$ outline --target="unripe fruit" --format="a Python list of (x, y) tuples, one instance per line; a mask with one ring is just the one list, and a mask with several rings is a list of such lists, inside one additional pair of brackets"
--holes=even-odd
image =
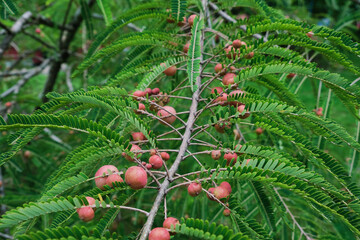
[(296, 74), (294, 73), (289, 73), (287, 76), (288, 79), (290, 79), (296, 76)]
[(107, 185), (111, 187), (113, 186), (113, 183), (118, 182), (123, 182), (123, 179), (117, 174), (113, 174), (109, 176), (106, 179), (106, 185)]
[(234, 40), (232, 44), (233, 47), (237, 49), (237, 48), (241, 48), (242, 46), (246, 46), (248, 45), (244, 42), (238, 39), (236, 40)]
[(141, 141), (146, 140), (146, 139), (145, 135), (141, 132), (135, 132), (131, 133), (131, 134), (134, 141)]
[(234, 165), (237, 161), (237, 157), (238, 157), (236, 153), (228, 153), (224, 154), (224, 159), (227, 160), (227, 165), (229, 165), (232, 160)]
[[(138, 145), (132, 144), (132, 146), (130, 150), (132, 152), (134, 152), (141, 151), (141, 149)], [(130, 156), (125, 153), (122, 153), (122, 156), (124, 156), (126, 160), (127, 159), (129, 161), (134, 162), (135, 160)], [(141, 153), (135, 153), (135, 157), (136, 157)]]
[(255, 131), (257, 135), (261, 135), (263, 133), (263, 129), (261, 128), (257, 128)]
[(125, 182), (133, 189), (140, 189), (145, 187), (147, 183), (147, 175), (146, 171), (142, 168), (137, 166), (133, 166), (129, 168), (128, 168), (125, 174)]
[[(114, 166), (112, 165), (105, 165), (98, 169), (99, 170), (95, 173), (95, 177), (97, 177), (99, 178), (95, 178), (95, 183), (97, 187), (103, 190), (105, 189), (104, 186), (105, 185), (107, 185), (106, 181), (109, 176), (107, 176), (105, 175), (112, 173), (116, 173), (120, 171)], [(99, 176), (104, 176), (102, 177)]]
[(180, 224), (179, 220), (175, 218), (171, 217), (168, 217), (168, 219), (167, 217), (163, 223), (163, 227), (167, 229), (175, 229), (175, 226), (178, 224)]
[(192, 26), (195, 18), (198, 16), (194, 14), (192, 15), (188, 18), (188, 22), (190, 26)]
[(152, 90), (152, 95), (158, 95), (160, 93), (160, 89), (159, 88), (155, 88), (153, 89)]
[(194, 197), (200, 194), (202, 190), (202, 187), (200, 183), (194, 183), (196, 182), (192, 183), (188, 186), (188, 191), (189, 195)]
[(160, 169), (162, 167), (163, 163), (162, 159), (157, 155), (154, 155), (149, 158), (149, 162), (152, 166), (152, 168), (156, 169)]
[(211, 153), (211, 155), (212, 159), (217, 160), (221, 157), (221, 151), (219, 150), (213, 150)]
[(229, 196), (229, 192), (224, 188), (220, 186), (219, 186), (215, 188), (213, 194), (217, 199), (221, 200), (228, 197)]
[(91, 221), (94, 217), (95, 213), (94, 215), (94, 210), (90, 207), (86, 206), (88, 207), (82, 207), (78, 209), (77, 210), (79, 217), (82, 221), (86, 222)]
[(155, 228), (150, 232), (149, 236), (149, 240), (170, 240), (170, 233), (165, 228), (157, 227), (159, 228)]
[(243, 105), (238, 106), (237, 110), (240, 114), (241, 113), (245, 110), (245, 105), (241, 104)]
[[(208, 191), (209, 193), (214, 194), (214, 192), (215, 188), (211, 187), (213, 188), (209, 188)], [(215, 201), (215, 198), (214, 198), (208, 194), (207, 195), (208, 199), (212, 201)]]
[(232, 191), (231, 185), (227, 182), (225, 181), (221, 183), (220, 186), (226, 189), (229, 193), (230, 195)]
[(177, 25), (181, 27), (185, 25), (186, 25), (187, 21), (186, 17), (183, 17), (183, 21), (177, 23)]
[[(172, 76), (176, 74), (177, 69), (176, 66), (172, 66), (168, 68), (163, 71), (164, 74), (168, 76)], [(165, 63), (161, 63), (160, 65), (166, 67), (166, 64)]]
[(160, 154), (162, 159), (165, 161), (168, 161), (170, 159), (170, 155), (166, 152), (161, 152)]
[(237, 76), (233, 73), (227, 73), (223, 78), (222, 82), (224, 85), (228, 85), (233, 84), (235, 83), (234, 78)]
[(188, 53), (189, 48), (190, 44), (191, 43), (186, 43), (183, 48), (183, 52), (186, 53)]
[(147, 94), (145, 93), (147, 92), (138, 90), (134, 92), (133, 95), (135, 98), (138, 97), (143, 97)]
[(214, 87), (213, 89), (212, 87), (211, 93), (214, 94), (221, 94), (219, 93), (223, 92), (223, 88), (221, 87)]
[(6, 102), (5, 105), (6, 108), (10, 108), (12, 105), (12, 103), (10, 102)]
[[(164, 107), (158, 111), (157, 116), (161, 118), (164, 121), (170, 124), (172, 124), (174, 121), (175, 123), (176, 117), (172, 115), (176, 115), (176, 112), (174, 108), (170, 106), (166, 106)], [(160, 123), (165, 125), (164, 123), (160, 121)]]
[(224, 133), (225, 131), (225, 129), (230, 129), (231, 127), (231, 123), (227, 121), (223, 121), (223, 122), (218, 123), (214, 125), (216, 131), (220, 133)]
[(157, 152), (157, 150), (155, 149), (151, 149), (150, 152), (151, 157), (152, 156), (156, 154)]
[(223, 212), (224, 217), (225, 216), (229, 216), (231, 213), (232, 212), (228, 209), (225, 209)]

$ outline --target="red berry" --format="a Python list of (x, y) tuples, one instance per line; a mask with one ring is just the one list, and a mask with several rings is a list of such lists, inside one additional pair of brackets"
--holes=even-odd
[(157, 152), (157, 150), (155, 149), (151, 149), (150, 152), (151, 157), (152, 156), (156, 154)]
[(170, 159), (170, 155), (166, 152), (161, 152), (160, 154), (162, 159), (166, 161), (168, 161)]
[(152, 229), (152, 230), (149, 235), (149, 240), (170, 240), (170, 233), (164, 228), (159, 227), (157, 228)]
[(145, 111), (146, 109), (144, 104), (140, 103), (138, 105), (138, 109), (133, 111), (137, 114), (141, 114), (140, 110), (141, 111)]
[[(214, 87), (213, 89), (212, 87), (211, 93), (213, 94), (219, 94), (223, 92), (223, 88), (221, 87)], [(215, 89), (217, 92), (215, 93)]]
[(192, 26), (195, 18), (198, 16), (194, 14), (195, 15), (191, 15), (188, 19), (188, 22), (190, 26)]
[(131, 134), (134, 141), (141, 141), (146, 140), (146, 139), (145, 135), (141, 132), (135, 132), (131, 133)]
[(312, 31), (309, 32), (305, 34), (310, 38), (312, 38), (314, 34)]
[(228, 95), (226, 93), (222, 93), (219, 97), (216, 98), (214, 102), (219, 102), (221, 106), (222, 105), (223, 106), (227, 104), (227, 99)]
[(183, 52), (186, 53), (188, 53), (189, 48), (190, 44), (191, 43), (186, 43), (183, 48)]
[(250, 53), (245, 55), (246, 60), (247, 59), (250, 59), (254, 57), (254, 52), (250, 52)]
[(167, 229), (175, 229), (175, 226), (178, 224), (180, 224), (179, 220), (175, 218), (171, 217), (169, 217), (165, 219), (163, 223), (163, 227)]
[(10, 108), (12, 106), (12, 102), (6, 102), (5, 105), (6, 108)]
[(91, 221), (93, 219), (95, 214), (93, 209), (91, 207), (85, 206), (87, 207), (82, 207), (78, 209), (77, 208), (77, 212), (78, 214), (80, 219), (85, 222)]
[(288, 79), (290, 79), (296, 76), (297, 75), (293, 73), (289, 73), (287, 76)]
[(41, 29), (40, 28), (36, 28), (35, 32), (38, 34), (42, 33), (41, 32)]
[(152, 94), (154, 95), (158, 95), (160, 93), (160, 89), (159, 88), (156, 88), (152, 89)]
[[(214, 194), (214, 192), (215, 188), (211, 187), (213, 188), (209, 188), (208, 191), (209, 193)], [(208, 199), (214, 201), (216, 200), (208, 194), (207, 195)]]
[(238, 106), (237, 110), (240, 114), (241, 113), (245, 110), (245, 105), (241, 104), (243, 105)]
[[(172, 66), (170, 67), (165, 70), (164, 69), (164, 74), (168, 76), (172, 76), (176, 74), (177, 69), (176, 66)], [(160, 65), (166, 67), (166, 64), (165, 63), (161, 63)]]
[(146, 168), (150, 170), (152, 167), (153, 166), (149, 163), (148, 162), (145, 166)]
[(234, 77), (235, 79), (236, 75), (233, 73), (227, 73), (223, 78), (222, 82), (224, 85), (228, 85), (232, 84), (231, 85), (235, 83)]
[(152, 166), (152, 168), (156, 169), (160, 169), (162, 167), (163, 163), (162, 159), (158, 155), (154, 155), (149, 158), (149, 162)]
[(224, 159), (227, 160), (227, 165), (229, 165), (232, 160), (234, 165), (237, 161), (237, 157), (238, 157), (236, 153), (228, 153), (224, 154)]
[(225, 209), (223, 212), (224, 217), (225, 216), (229, 216), (231, 213), (232, 212), (228, 209)]
[(224, 133), (225, 131), (225, 129), (230, 129), (231, 127), (231, 123), (227, 121), (224, 122), (223, 120), (223, 122), (215, 124), (214, 126), (216, 131), (220, 133)]
[(128, 168), (125, 174), (125, 182), (133, 189), (140, 189), (145, 187), (147, 183), (147, 175), (146, 171), (142, 168), (137, 166), (133, 166), (129, 168)]
[(263, 129), (261, 128), (257, 128), (255, 131), (257, 135), (261, 135), (263, 133)]
[(202, 190), (202, 187), (200, 183), (194, 183), (196, 182), (192, 183), (188, 186), (188, 191), (189, 195), (194, 197), (200, 194)]
[(226, 189), (229, 193), (230, 195), (232, 191), (231, 185), (227, 182), (225, 181), (221, 183), (220, 186)]
[(152, 95), (152, 91), (151, 88), (146, 88), (144, 92), (146, 93), (144, 94), (149, 96)]
[(224, 188), (220, 186), (219, 186), (215, 188), (213, 194), (217, 199), (221, 200), (228, 197), (229, 196), (229, 192)]
[(27, 159), (31, 157), (32, 154), (31, 153), (29, 150), (26, 150), (24, 153), (24, 157)]
[[(114, 166), (112, 165), (105, 165), (98, 169), (98, 170), (95, 174), (95, 182), (96, 186), (101, 189), (104, 190), (104, 185), (107, 185), (106, 181), (109, 176), (107, 175), (112, 175), (112, 173), (116, 173), (120, 171)], [(104, 177), (99, 177), (102, 176)]]
[(106, 185), (110, 186), (111, 188), (113, 185), (113, 183), (118, 182), (123, 182), (123, 179), (117, 174), (113, 174), (109, 176), (108, 176), (106, 180)]
[(242, 46), (246, 46), (248, 45), (244, 42), (238, 39), (236, 40), (234, 40), (232, 46), (237, 49), (237, 48), (241, 48)]
[(138, 90), (134, 92), (133, 95), (135, 97), (143, 97), (147, 94), (145, 93), (147, 92)]
[[(214, 67), (215, 72), (218, 73), (222, 71), (225, 67), (223, 64), (219, 63)], [(224, 73), (225, 75), (225, 70)]]
[[(141, 149), (138, 145), (132, 144), (130, 151), (132, 152), (136, 152), (138, 153), (135, 153), (135, 157), (136, 157), (141, 153), (139, 153), (136, 151), (141, 151)], [(122, 157), (123, 156), (129, 161), (134, 162), (135, 160), (130, 156), (125, 153), (122, 153)]]
[[(157, 114), (162, 120), (170, 124), (173, 124), (171, 123), (175, 122), (176, 118), (174, 115), (176, 115), (176, 111), (173, 107), (169, 106), (164, 106), (163, 109), (160, 109)], [(164, 123), (160, 121), (160, 123), (165, 125)]]
[(213, 150), (211, 153), (211, 155), (212, 159), (217, 160), (221, 157), (221, 151), (219, 150)]
[(234, 59), (232, 60), (236, 59), (236, 57), (240, 54), (240, 50), (236, 49), (232, 46), (230, 46), (225, 49), (226, 55), (228, 59)]

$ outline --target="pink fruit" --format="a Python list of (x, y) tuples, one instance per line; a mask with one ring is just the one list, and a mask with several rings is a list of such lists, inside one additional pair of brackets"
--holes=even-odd
[(186, 43), (183, 48), (183, 52), (186, 53), (188, 53), (189, 48), (190, 44), (191, 43)]
[(263, 133), (263, 129), (261, 128), (257, 128), (255, 131), (257, 135), (261, 135)]
[(149, 96), (152, 95), (152, 90), (150, 88), (146, 88), (144, 92), (146, 93), (144, 94)]
[(175, 226), (178, 224), (180, 224), (179, 220), (175, 218), (171, 217), (168, 217), (168, 219), (167, 217), (163, 223), (163, 227), (167, 229), (175, 229)]
[(237, 49), (237, 48), (241, 48), (242, 46), (246, 46), (248, 45), (244, 42), (238, 39), (236, 40), (234, 40), (232, 46)]
[[(164, 106), (163, 109), (160, 109), (157, 114), (157, 116), (161, 118), (161, 119), (169, 124), (173, 124), (171, 123), (175, 122), (176, 118), (174, 115), (176, 115), (176, 111), (173, 107), (169, 106)], [(161, 120), (160, 123), (165, 125)]]
[(186, 25), (187, 21), (186, 17), (183, 17), (183, 21), (177, 23), (177, 25), (181, 27), (185, 25)]
[(41, 32), (41, 29), (40, 28), (36, 28), (35, 32), (38, 34), (42, 33)]
[(145, 135), (141, 132), (135, 132), (131, 133), (131, 134), (134, 141), (141, 141), (146, 140), (146, 139)]
[(312, 38), (314, 34), (312, 31), (309, 32), (305, 34), (310, 38)]
[(245, 55), (246, 60), (247, 59), (250, 59), (254, 57), (254, 52), (251, 52)]
[(221, 200), (228, 197), (229, 196), (229, 192), (224, 188), (220, 186), (219, 186), (215, 188), (213, 194), (217, 199)]
[(245, 110), (245, 105), (240, 105), (241, 106), (238, 106), (237, 110), (240, 114), (241, 113)]
[(221, 72), (220, 75), (225, 75), (226, 71), (227, 70), (224, 70), (225, 67), (226, 66), (220, 63), (218, 63), (214, 68), (215, 72), (217, 73)]
[(140, 189), (145, 187), (147, 183), (147, 175), (146, 171), (142, 168), (137, 166), (133, 166), (129, 168), (128, 168), (125, 174), (125, 182), (133, 189)]
[(95, 214), (93, 209), (91, 207), (85, 206), (87, 207), (82, 207), (78, 209), (77, 208), (77, 212), (78, 214), (80, 219), (85, 222), (91, 221), (93, 219)]
[(189, 195), (194, 197), (200, 194), (202, 190), (202, 187), (200, 183), (194, 183), (196, 182), (192, 183), (188, 186), (188, 191)]
[[(141, 151), (141, 149), (138, 145), (132, 144), (130, 151), (133, 152)], [(135, 160), (130, 156), (125, 153), (122, 153), (122, 157), (123, 156), (129, 161), (134, 162)], [(141, 153), (135, 153), (135, 157), (136, 157)]]
[(220, 186), (226, 189), (229, 193), (230, 195), (232, 191), (231, 185), (227, 182), (225, 181), (221, 183)]
[(5, 105), (6, 108), (10, 108), (12, 105), (12, 103), (10, 102), (6, 102)]
[(123, 179), (117, 174), (113, 174), (109, 176), (108, 176), (106, 180), (106, 185), (110, 186), (111, 188), (113, 185), (113, 183), (118, 182), (123, 182)]
[(226, 55), (228, 59), (232, 59), (235, 60), (238, 55), (239, 57), (240, 51), (241, 50), (236, 49), (232, 46), (230, 46), (225, 49)]
[(134, 92), (133, 95), (135, 97), (143, 97), (147, 94), (145, 93), (147, 92), (138, 90)]
[(236, 153), (228, 153), (224, 154), (224, 159), (227, 160), (227, 165), (229, 165), (232, 160), (234, 165), (237, 161), (237, 157), (238, 157)]
[(192, 26), (195, 18), (198, 16), (194, 14), (195, 15), (191, 15), (188, 19), (188, 22), (190, 26)]
[[(209, 188), (208, 191), (209, 193), (214, 194), (214, 192), (215, 188), (211, 187), (213, 188)], [(214, 201), (216, 200), (208, 194), (207, 195), (208, 199)]]
[(235, 82), (234, 78), (237, 76), (233, 73), (227, 73), (223, 78), (222, 82), (225, 86), (226, 85), (234, 84)]
[[(112, 173), (116, 173), (120, 171), (114, 166), (112, 165), (105, 165), (98, 169), (98, 170), (95, 174), (95, 182), (96, 186), (101, 189), (104, 190), (104, 185), (106, 185), (106, 181), (108, 177), (108, 173), (110, 175), (112, 175)], [(99, 177), (102, 176), (104, 177)]]
[[(177, 69), (176, 66), (172, 66), (170, 67), (165, 70), (164, 69), (164, 74), (168, 76), (172, 76), (176, 74)], [(165, 63), (161, 63), (160, 65), (166, 67), (166, 64)]]
[(162, 159), (166, 161), (168, 161), (170, 159), (170, 155), (166, 152), (161, 152), (160, 154)]
[(228, 95), (226, 93), (222, 93), (221, 95), (214, 100), (214, 102), (217, 102), (221, 104), (219, 105), (225, 106), (227, 103), (227, 99)]
[(88, 205), (94, 205), (95, 203), (95, 199), (91, 197), (86, 197), (87, 201), (88, 201)]
[(156, 88), (152, 89), (152, 94), (154, 95), (158, 95), (160, 93), (160, 89), (159, 88)]
[(150, 170), (152, 167), (153, 166), (149, 163), (148, 162), (145, 166), (146, 168)]
[(162, 167), (163, 163), (162, 159), (158, 155), (154, 155), (149, 158), (149, 162), (152, 166), (152, 168), (156, 169), (160, 169)]
[(228, 209), (225, 209), (223, 212), (224, 217), (225, 216), (229, 216), (231, 213), (232, 212)]
[(149, 235), (149, 240), (170, 240), (170, 233), (164, 228), (159, 227), (157, 228), (152, 229), (152, 230)]
[(211, 153), (211, 155), (212, 159), (217, 160), (221, 157), (221, 151), (219, 150), (213, 150)]
[(217, 92), (216, 94), (221, 94), (219, 93), (223, 92), (223, 88), (221, 87), (214, 87), (213, 89), (212, 87), (211, 93), (214, 94), (215, 94), (215, 89)]
[(156, 154), (157, 152), (157, 150), (155, 149), (151, 149), (150, 152), (151, 157), (152, 156)]

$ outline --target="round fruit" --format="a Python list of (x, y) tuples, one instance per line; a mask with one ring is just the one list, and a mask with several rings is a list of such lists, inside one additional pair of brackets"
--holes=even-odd
[[(138, 153), (135, 153), (135, 157), (137, 157), (140, 153), (137, 152), (137, 151), (141, 151), (141, 149), (138, 145), (132, 144), (132, 146), (130, 150), (132, 152), (136, 152)], [(122, 153), (122, 157), (123, 156), (129, 161), (134, 162), (135, 160), (130, 156), (125, 153)]]
[(163, 223), (163, 227), (169, 229), (174, 229), (176, 225), (180, 223), (178, 219), (172, 217), (168, 217), (168, 219), (167, 217)]
[(189, 195), (194, 197), (200, 194), (202, 190), (202, 187), (200, 183), (191, 183), (188, 187), (188, 191)]
[(225, 49), (226, 55), (228, 59), (231, 59), (235, 60), (236, 58), (240, 53), (240, 51), (239, 50), (234, 48), (233, 46), (230, 46)]
[(31, 157), (32, 154), (31, 153), (29, 150), (26, 150), (24, 153), (24, 157), (27, 159)]
[(85, 206), (87, 207), (82, 207), (78, 209), (77, 210), (79, 217), (82, 221), (86, 222), (91, 221), (94, 217), (95, 214), (93, 209), (91, 207)]
[(189, 48), (190, 44), (191, 43), (186, 43), (183, 48), (183, 52), (186, 53), (188, 53)]
[[(214, 194), (214, 192), (215, 188), (211, 187), (213, 188), (209, 188), (208, 191), (209, 193)], [(208, 194), (207, 195), (208, 199), (214, 201), (216, 200), (211, 196)]]
[(232, 212), (228, 209), (225, 209), (223, 212), (224, 217), (225, 216), (229, 216), (231, 213)]
[(157, 150), (155, 149), (151, 149), (150, 152), (151, 157), (152, 156), (156, 154), (157, 152)]
[(232, 160), (234, 165), (237, 161), (237, 157), (238, 157), (236, 153), (227, 153), (225, 154), (224, 155), (224, 159), (227, 160), (227, 164), (228, 166), (231, 162)]
[[(176, 66), (172, 66), (163, 71), (165, 75), (170, 76), (171, 76), (175, 75), (177, 70)], [(160, 65), (166, 67), (166, 64), (165, 63), (161, 63)]]
[(141, 132), (134, 132), (131, 134), (134, 141), (141, 141), (146, 140), (146, 139), (145, 135)]
[(225, 129), (230, 129), (231, 127), (231, 123), (227, 121), (223, 121), (214, 125), (216, 131), (220, 133), (224, 133), (225, 131)]
[(149, 96), (152, 95), (152, 91), (151, 88), (146, 88), (144, 92), (146, 93), (144, 94)]
[(220, 73), (220, 75), (225, 75), (226, 71), (225, 69), (224, 71), (225, 66), (224, 64), (218, 63), (214, 68), (214, 69), (216, 73)]
[(142, 168), (137, 166), (133, 166), (129, 168), (128, 168), (125, 174), (125, 182), (133, 189), (140, 189), (145, 187), (147, 183), (147, 175), (146, 171)]
[(177, 25), (181, 27), (185, 25), (186, 25), (187, 21), (186, 17), (183, 17), (183, 21), (177, 23)]
[(309, 32), (305, 34), (310, 38), (312, 38), (314, 34), (312, 31)]
[(162, 159), (158, 155), (154, 155), (149, 158), (149, 162), (152, 166), (152, 168), (156, 169), (160, 169), (162, 167), (163, 163)]
[(257, 128), (255, 131), (257, 135), (261, 135), (263, 133), (263, 129), (261, 128)]
[(88, 205), (94, 205), (95, 203), (95, 199), (91, 197), (86, 197), (87, 201), (88, 201)]
[(231, 185), (227, 182), (225, 181), (221, 183), (220, 186), (226, 189), (229, 193), (230, 195), (232, 191)]
[(246, 60), (247, 59), (250, 59), (254, 57), (254, 52), (250, 52), (250, 53), (245, 55)]
[(152, 167), (153, 166), (149, 163), (148, 162), (145, 166), (146, 168), (150, 170)]
[(239, 106), (238, 106), (237, 110), (240, 114), (241, 113), (245, 110), (245, 105), (243, 104)]
[(188, 19), (188, 22), (190, 26), (192, 26), (195, 18), (198, 16), (194, 14), (195, 15), (191, 15)]
[(111, 188), (113, 185), (113, 183), (118, 182), (123, 182), (123, 179), (117, 174), (113, 174), (109, 176), (108, 176), (106, 180), (106, 185), (110, 186)]
[(158, 228), (154, 228), (150, 233), (149, 236), (149, 240), (170, 240), (170, 234), (167, 229), (159, 227)]
[(217, 160), (221, 157), (221, 151), (219, 150), (213, 150), (211, 153), (211, 155), (212, 159)]
[(244, 42), (238, 39), (236, 40), (234, 40), (232, 46), (237, 49), (237, 48), (241, 48), (242, 46), (246, 46), (248, 45)]
[(12, 106), (12, 102), (6, 102), (5, 105), (6, 108), (10, 108)]
[[(98, 169), (98, 170), (95, 174), (95, 183), (97, 187), (103, 190), (105, 189), (104, 186), (105, 185), (107, 184), (106, 181), (109, 176), (107, 175), (112, 175), (112, 173), (116, 173), (120, 171), (114, 166), (112, 165), (105, 165)], [(103, 177), (100, 177), (101, 176)]]
[(145, 91), (140, 91), (138, 90), (134, 92), (133, 95), (135, 97), (143, 97), (147, 94), (146, 93)]
[(221, 87), (214, 87), (213, 89), (212, 87), (211, 93), (214, 94), (219, 94), (223, 92), (223, 88)]
[(160, 154), (162, 159), (166, 161), (168, 161), (170, 159), (170, 155), (166, 152), (161, 152)]
[(214, 100), (214, 102), (218, 103), (216, 102), (221, 103), (219, 104), (223, 106), (227, 104), (227, 99), (228, 95), (225, 93), (223, 93), (218, 97)]
[[(169, 124), (171, 124), (176, 120), (176, 116), (173, 115), (176, 115), (176, 111), (173, 107), (169, 106), (164, 106), (163, 109), (160, 109), (157, 114), (161, 119)], [(164, 124), (165, 125), (161, 120), (160, 123)]]
[(213, 194), (216, 198), (220, 200), (228, 197), (229, 196), (229, 192), (224, 188), (220, 186), (219, 186), (215, 188)]
[(144, 104), (140, 103), (138, 105), (138, 109), (133, 111), (137, 114), (141, 114), (140, 110), (141, 111), (145, 111), (146, 109)]
[(234, 84), (235, 82), (234, 78), (237, 76), (233, 73), (227, 73), (223, 78), (222, 82), (225, 86), (226, 85)]
[(152, 90), (152, 95), (158, 95), (160, 93), (160, 89), (159, 88), (155, 88), (153, 89)]
[(288, 79), (290, 79), (296, 76), (297, 75), (293, 73), (289, 73), (287, 76)]

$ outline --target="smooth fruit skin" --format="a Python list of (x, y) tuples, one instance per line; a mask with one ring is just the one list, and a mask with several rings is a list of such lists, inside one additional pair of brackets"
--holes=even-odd
[(233, 84), (235, 83), (234, 78), (237, 76), (233, 73), (227, 73), (223, 78), (222, 82), (224, 85), (228, 85)]
[(191, 183), (188, 187), (188, 191), (189, 195), (194, 197), (199, 195), (201, 193), (202, 189), (202, 187), (200, 183)]
[(245, 105), (243, 104), (239, 106), (238, 106), (237, 110), (240, 114), (241, 113), (245, 110)]
[(220, 159), (221, 155), (221, 151), (219, 150), (213, 150), (211, 153), (211, 155), (212, 159), (216, 160)]
[[(213, 89), (212, 87), (211, 93), (214, 94), (219, 94), (223, 92), (223, 88), (221, 87), (214, 87)], [(216, 93), (214, 92), (217, 91)]]
[(225, 216), (229, 216), (231, 213), (232, 212), (228, 209), (225, 209), (223, 212), (224, 217)]
[(224, 154), (224, 159), (227, 160), (227, 165), (229, 165), (232, 160), (234, 165), (237, 161), (237, 157), (238, 157), (236, 153), (228, 153)]
[(170, 234), (167, 229), (159, 227), (158, 228), (154, 228), (150, 233), (149, 236), (149, 240), (170, 240)]
[(133, 95), (135, 97), (143, 97), (147, 94), (146, 93), (145, 91), (140, 91), (138, 90), (134, 92)]
[(99, 178), (95, 178), (95, 183), (97, 187), (103, 190), (106, 189), (102, 186), (106, 185), (106, 181), (108, 177), (109, 176), (100, 177), (98, 176), (102, 176), (105, 175), (109, 173), (109, 171), (113, 173), (116, 173), (120, 171), (114, 166), (112, 165), (105, 165), (98, 169), (99, 170), (95, 173), (95, 177), (99, 177)]
[(87, 201), (88, 201), (88, 205), (94, 205), (95, 203), (95, 199), (91, 197), (86, 197)]
[(163, 163), (162, 159), (158, 155), (154, 155), (149, 158), (149, 162), (152, 166), (152, 168), (156, 169), (160, 169), (162, 167)]
[(144, 104), (143, 103), (139, 103), (138, 105), (138, 109), (133, 111), (137, 114), (141, 114), (140, 110), (141, 111), (145, 111), (146, 109)]
[(170, 159), (170, 155), (166, 152), (161, 152), (160, 154), (162, 159), (165, 161), (168, 161)]
[[(130, 150), (132, 152), (140, 151), (141, 149), (138, 145), (132, 144), (132, 146)], [(124, 158), (127, 159), (129, 161), (134, 162), (135, 160), (125, 153), (122, 153), (122, 156), (126, 157)], [(137, 157), (138, 154), (141, 154), (139, 153), (135, 153), (135, 157)]]
[(160, 93), (160, 89), (159, 88), (155, 88), (153, 89), (152, 90), (152, 95), (158, 95)]
[(186, 43), (183, 48), (183, 52), (186, 53), (188, 53), (189, 48), (190, 44), (191, 43)]
[(150, 152), (151, 157), (152, 156), (156, 154), (157, 152), (157, 150), (155, 149), (151, 149)]
[(111, 188), (113, 185), (113, 183), (118, 182), (123, 182), (123, 179), (117, 174), (113, 174), (109, 176), (108, 176), (106, 180), (106, 185), (110, 186)]
[(261, 128), (257, 128), (255, 131), (257, 135), (261, 135), (263, 133), (263, 129)]
[(229, 192), (224, 188), (220, 186), (219, 186), (215, 188), (213, 194), (216, 198), (220, 200), (228, 197), (229, 196)]
[(188, 22), (190, 26), (192, 26), (195, 18), (198, 16), (194, 14), (195, 15), (191, 15), (188, 19)]
[(152, 91), (151, 88), (146, 88), (144, 92), (146, 93), (144, 94), (149, 96), (152, 95)]
[[(173, 124), (171, 123), (175, 122), (176, 118), (175, 116), (171, 115), (172, 114), (176, 115), (176, 111), (173, 107), (169, 106), (164, 106), (163, 109), (160, 109), (157, 114), (158, 117), (163, 118), (161, 119), (169, 124)], [(166, 124), (160, 121), (161, 124), (166, 125)]]
[[(168, 217), (168, 219), (167, 217), (163, 223), (163, 227), (167, 229), (175, 229), (175, 226), (178, 224), (180, 224), (179, 220), (175, 218), (171, 217)], [(172, 234), (170, 233), (170, 235), (174, 235)]]
[[(164, 74), (168, 76), (171, 76), (175, 75), (177, 70), (176, 66), (172, 66), (163, 71)], [(167, 67), (166, 66), (166, 64), (164, 63), (162, 63), (159, 65)]]
[(10, 102), (6, 102), (5, 105), (6, 108), (10, 108), (12, 105), (12, 103)]
[(216, 102), (220, 103), (220, 105), (225, 106), (227, 104), (227, 100), (228, 94), (224, 93), (222, 93), (221, 96), (218, 97), (213, 101)]
[(140, 189), (145, 187), (147, 183), (147, 175), (146, 171), (142, 168), (137, 166), (133, 166), (129, 168), (128, 168), (125, 174), (125, 182), (133, 189)]
[(254, 57), (254, 52), (250, 52), (250, 53), (245, 55), (246, 60), (247, 59), (250, 59)]
[(312, 31), (309, 32), (305, 34), (310, 38), (312, 38), (314, 34)]
[(223, 182), (218, 186), (220, 186), (226, 189), (229, 193), (230, 195), (232, 191), (231, 185), (227, 182), (225, 181)]
[(82, 207), (78, 209), (77, 210), (79, 217), (82, 221), (86, 222), (91, 221), (94, 217), (95, 214), (93, 209), (91, 207), (85, 206), (87, 207)]
[(294, 73), (289, 73), (287, 76), (288, 79), (290, 79), (296, 76), (296, 74)]
[(151, 168), (152, 170), (152, 165), (150, 163), (146, 163), (148, 164), (145, 164), (145, 167), (150, 170)]
[(134, 141), (141, 141), (146, 140), (146, 139), (145, 135), (141, 132), (134, 132), (131, 134)]
[(232, 46), (235, 48), (241, 48), (242, 46), (246, 46), (248, 45), (244, 42), (238, 39), (237, 39), (233, 41)]
[(221, 76), (225, 75), (226, 71), (225, 69), (224, 71), (225, 66), (224, 64), (218, 63), (214, 68), (214, 69), (216, 73), (220, 73)]
[[(214, 192), (215, 188), (211, 187), (213, 188), (209, 188), (208, 191), (209, 193), (214, 194)], [(215, 199), (208, 194), (207, 195), (208, 199), (212, 201), (215, 201)]]

